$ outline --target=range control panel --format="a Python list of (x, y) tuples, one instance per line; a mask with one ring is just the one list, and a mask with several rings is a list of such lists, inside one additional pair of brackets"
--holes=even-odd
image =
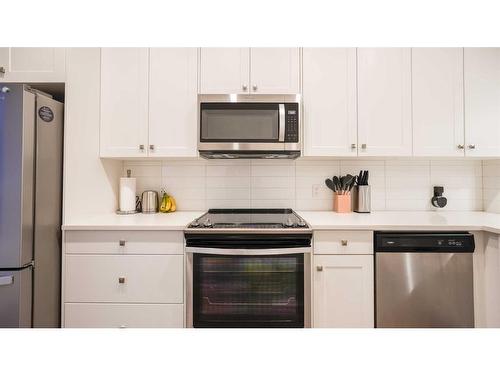
[(285, 103), (285, 142), (299, 142), (299, 112), (298, 103)]

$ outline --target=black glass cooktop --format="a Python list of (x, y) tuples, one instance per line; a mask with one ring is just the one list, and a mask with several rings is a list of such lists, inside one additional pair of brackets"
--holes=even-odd
[(218, 229), (222, 230), (245, 229), (253, 230), (267, 229), (274, 230), (287, 229), (309, 229), (307, 223), (291, 209), (210, 209), (209, 211), (191, 223), (187, 229)]

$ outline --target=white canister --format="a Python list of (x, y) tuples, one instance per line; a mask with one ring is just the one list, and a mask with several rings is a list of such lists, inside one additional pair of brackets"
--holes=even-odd
[(136, 178), (130, 177), (130, 170), (127, 170), (128, 177), (124, 177), (120, 178), (120, 199), (119, 210), (122, 212), (131, 212), (136, 210)]

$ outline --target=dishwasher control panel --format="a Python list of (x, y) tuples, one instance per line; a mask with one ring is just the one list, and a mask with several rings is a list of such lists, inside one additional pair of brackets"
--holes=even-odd
[(375, 251), (378, 252), (473, 252), (475, 247), (474, 236), (467, 232), (391, 232), (385, 231), (383, 232), (375, 232)]

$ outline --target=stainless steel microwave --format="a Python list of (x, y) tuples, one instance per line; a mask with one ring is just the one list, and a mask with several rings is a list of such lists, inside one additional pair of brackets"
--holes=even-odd
[(299, 102), (258, 102), (254, 101), (242, 102), (200, 101), (199, 135), (198, 150), (202, 157), (212, 159), (249, 158), (294, 159), (300, 156), (301, 144), (300, 140), (301, 134), (301, 128), (299, 112)]

